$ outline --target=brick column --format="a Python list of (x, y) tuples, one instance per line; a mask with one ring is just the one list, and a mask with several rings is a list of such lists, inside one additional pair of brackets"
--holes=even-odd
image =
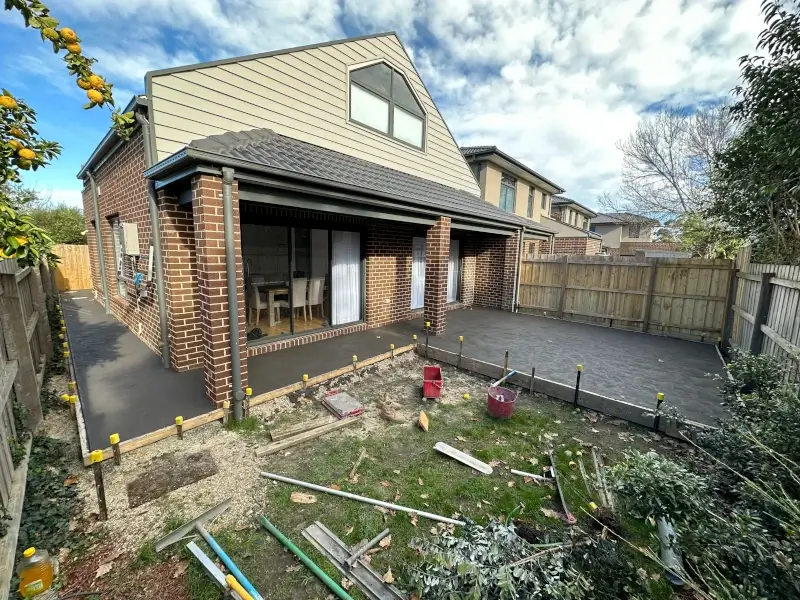
[(471, 306), (474, 304), (475, 292), (475, 283), (477, 258), (474, 246), (470, 237), (464, 243), (463, 256), (461, 263), (462, 267), (461, 282), (461, 303), (465, 306)]
[(195, 240), (194, 219), (191, 205), (180, 206), (176, 197), (161, 190), (158, 197), (160, 230), (162, 241), (164, 274), (171, 367), (179, 372), (203, 367), (204, 363), (203, 343), (197, 274), (197, 256)]
[(515, 234), (505, 239), (504, 258), (504, 267), (502, 275), (502, 289), (501, 310), (513, 311), (514, 296), (516, 285), (516, 279), (519, 255), (519, 232), (515, 232)]
[[(198, 303), (202, 341), (206, 393), (209, 400), (219, 406), (223, 400), (233, 400), (227, 296), (222, 193), (222, 181), (220, 177), (201, 175), (192, 180), (193, 202), (193, 219), (197, 265)], [(238, 291), (239, 343), (242, 371), (242, 385), (247, 386), (247, 355), (243, 271), (241, 251), (241, 233), (239, 221), (238, 186), (234, 181), (233, 195), (237, 286)]]
[(446, 302), (450, 232), (450, 217), (439, 217), (434, 225), (427, 231), (426, 240), (426, 258), (424, 304), (424, 320), (430, 322), (430, 331), (434, 336), (444, 333), (446, 323), (445, 308)]

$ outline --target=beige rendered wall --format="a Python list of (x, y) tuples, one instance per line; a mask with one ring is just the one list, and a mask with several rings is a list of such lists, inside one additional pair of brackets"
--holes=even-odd
[[(342, 43), (284, 54), (151, 77), (152, 120), (158, 160), (162, 160), (186, 146), (192, 140), (224, 132), (268, 128), (284, 135), (479, 195), (480, 189), (417, 72), (395, 35), (388, 35)], [(382, 59), (405, 75), (427, 114), (425, 148), (421, 151), (348, 120), (348, 68)]]
[(487, 162), (482, 172), (482, 178), (485, 182), (483, 199), (498, 207), (499, 205), (501, 174), (501, 170), (492, 164)]
[[(522, 217), (528, 218), (527, 210), (529, 189), (533, 186), (535, 191), (533, 216), (532, 221), (540, 223), (543, 215), (541, 208), (542, 191), (531, 183), (517, 177), (516, 191), (515, 214)], [(500, 190), (502, 171), (499, 167), (490, 162), (485, 162), (482, 169), (480, 185), (483, 199), (499, 207)], [(549, 214), (545, 210), (544, 215)]]
[(602, 236), (602, 246), (610, 248), (619, 248), (622, 240), (622, 225), (604, 224), (595, 224), (595, 231)]

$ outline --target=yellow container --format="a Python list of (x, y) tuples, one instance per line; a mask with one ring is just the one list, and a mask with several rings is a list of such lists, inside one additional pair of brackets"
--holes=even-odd
[(19, 591), (22, 598), (30, 598), (41, 594), (49, 590), (52, 585), (54, 573), (53, 565), (46, 550), (36, 550), (33, 546), (24, 551), (23, 558), (17, 567), (17, 573), (20, 579)]

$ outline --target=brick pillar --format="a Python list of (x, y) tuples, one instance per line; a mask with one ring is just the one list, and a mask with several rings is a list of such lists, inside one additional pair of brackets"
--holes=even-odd
[(439, 217), (434, 225), (427, 231), (426, 240), (426, 258), (424, 304), (424, 320), (430, 322), (430, 332), (434, 335), (444, 334), (446, 322), (445, 310), (447, 287), (450, 229), (450, 217)]
[(461, 287), (461, 303), (466, 306), (470, 306), (474, 304), (475, 290), (475, 283), (477, 258), (474, 246), (471, 239), (467, 239), (464, 246), (462, 262)]
[(170, 349), (170, 360), (172, 368), (178, 371), (184, 371), (204, 366), (203, 338), (199, 301), (197, 259), (193, 211), (191, 205), (179, 205), (176, 197), (161, 190), (158, 197), (160, 230), (162, 241), (165, 291)]
[[(222, 191), (222, 181), (220, 177), (202, 175), (194, 177), (192, 182), (193, 200), (193, 219), (197, 267), (198, 309), (200, 313), (200, 328), (202, 339), (206, 394), (209, 400), (219, 406), (223, 400), (232, 400), (232, 376), (231, 369), (224, 238)], [(239, 221), (238, 186), (234, 181), (233, 192), (237, 290), (238, 294), (239, 338), (243, 388), (247, 385), (247, 355), (243, 271), (241, 251), (241, 233)]]
[(501, 310), (513, 311), (514, 297), (516, 286), (516, 278), (518, 265), (519, 251), (519, 232), (515, 232), (515, 234), (505, 239), (504, 260), (504, 267), (502, 275), (503, 284), (502, 291)]

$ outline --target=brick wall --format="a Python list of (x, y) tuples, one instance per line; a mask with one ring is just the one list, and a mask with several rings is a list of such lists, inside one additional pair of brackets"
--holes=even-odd
[(680, 251), (681, 248), (680, 243), (674, 242), (620, 242), (620, 248), (609, 248), (609, 255), (635, 256), (636, 250), (653, 250), (676, 251)]
[(434, 336), (444, 333), (446, 324), (445, 307), (446, 303), (449, 256), (450, 228), (451, 221), (450, 217), (439, 217), (434, 225), (428, 229), (426, 237), (426, 256), (424, 302), (424, 320), (430, 323), (430, 331)]
[(502, 309), (508, 311), (512, 311), (514, 307), (514, 297), (516, 289), (516, 278), (518, 266), (520, 233), (516, 232), (513, 236), (506, 237), (504, 241), (504, 255), (503, 282), (501, 304)]
[[(192, 178), (192, 202), (196, 255), (198, 309), (200, 313), (200, 326), (202, 337), (205, 382), (207, 398), (219, 406), (225, 400), (233, 399), (227, 293), (222, 194), (222, 178), (214, 176), (198, 175)], [(233, 186), (234, 222), (234, 243), (236, 260), (239, 346), (242, 369), (242, 386), (247, 387), (247, 354), (243, 270), (241, 251), (241, 235), (238, 200), (238, 186), (235, 181)]]
[(548, 251), (542, 250), (542, 254), (559, 254), (582, 255), (595, 255), (600, 251), (601, 245), (601, 240), (592, 238), (582, 237), (556, 237), (552, 251), (550, 251), (549, 245), (545, 242)]
[[(471, 285), (473, 291), (472, 305), (502, 309), (504, 297), (504, 283), (506, 279), (506, 237), (487, 235), (473, 235), (464, 240), (464, 263), (474, 265), (471, 270), (473, 274)], [(468, 275), (469, 270), (465, 268), (462, 285), (465, 289), (470, 286)], [(513, 278), (514, 261), (509, 266)], [(512, 244), (516, 244), (516, 236)], [(516, 256), (516, 250), (512, 253)]]
[[(130, 282), (124, 282), (127, 291), (127, 300), (119, 295), (110, 217), (118, 215), (120, 222), (137, 223), (140, 255), (136, 269), (146, 275), (148, 257), (150, 252), (151, 232), (147, 195), (147, 186), (142, 174), (146, 167), (142, 130), (138, 128), (129, 141), (118, 149), (94, 174), (99, 192), (99, 217), (111, 312), (148, 346), (160, 355), (160, 332), (155, 284), (155, 279), (150, 283), (148, 297), (139, 299)], [(102, 285), (100, 277), (96, 237), (93, 224), (94, 210), (91, 189), (87, 183), (83, 191), (83, 198), (93, 286), (102, 302)]]
[(368, 225), (366, 233), (366, 321), (369, 326), (376, 327), (411, 318), (412, 239), (414, 235), (413, 228), (407, 225), (376, 221)]

